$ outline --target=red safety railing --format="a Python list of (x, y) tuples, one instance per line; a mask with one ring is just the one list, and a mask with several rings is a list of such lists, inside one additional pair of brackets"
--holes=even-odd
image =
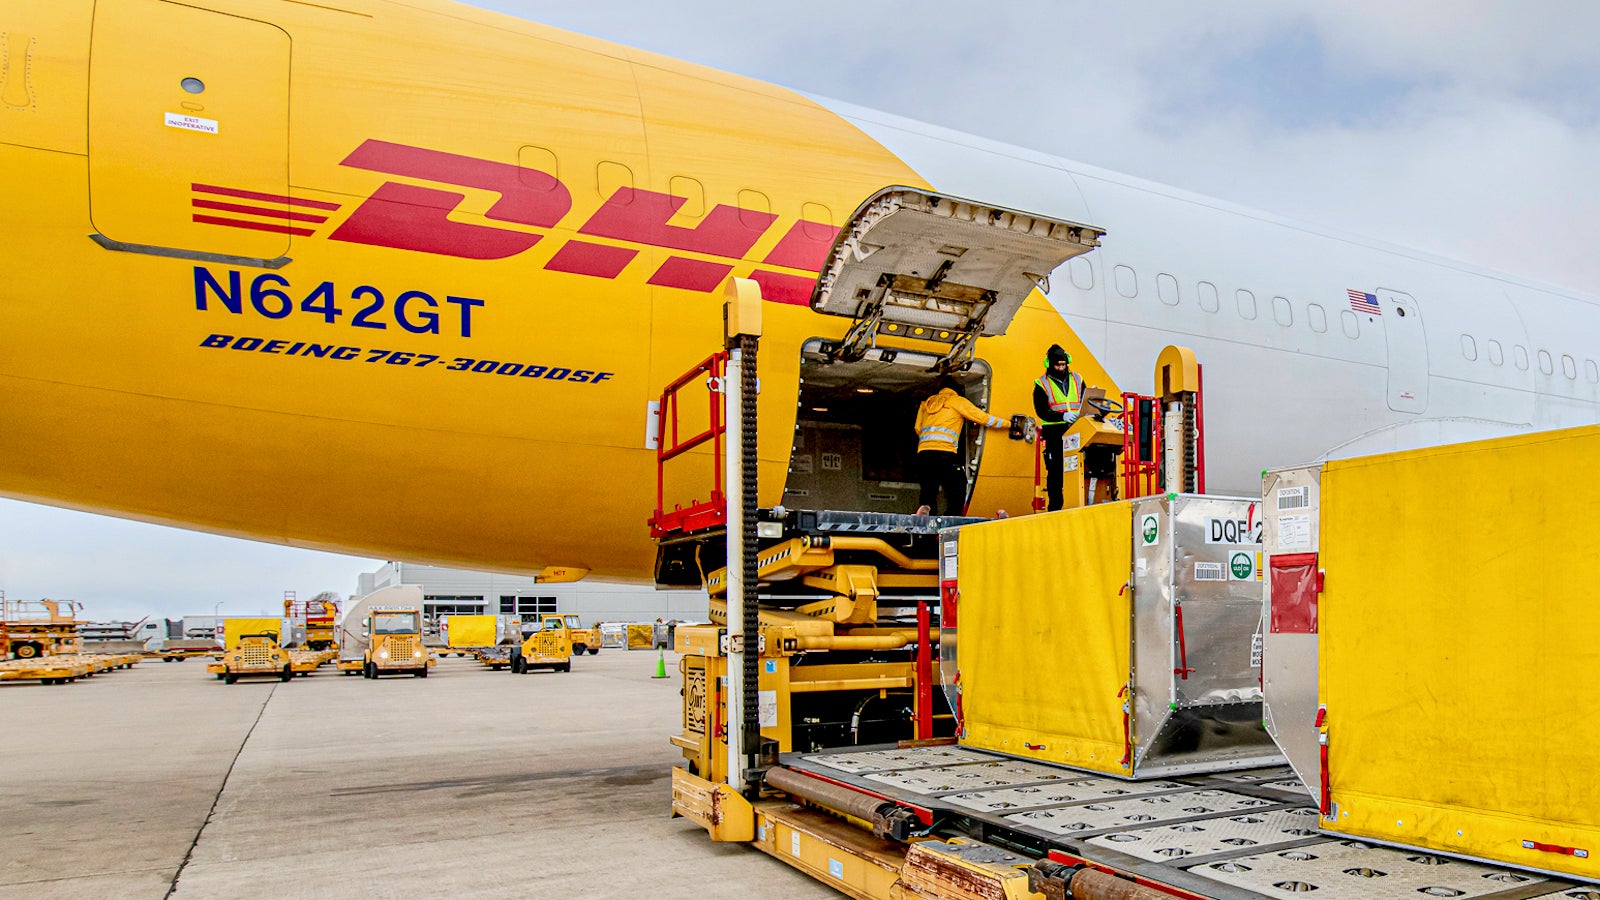
[[(657, 494), (655, 512), (649, 520), (652, 538), (660, 538), (674, 533), (691, 532), (727, 523), (726, 497), (722, 489), (724, 482), (724, 438), (726, 427), (721, 387), (729, 355), (726, 351), (719, 351), (699, 363), (664, 388), (655, 412), (657, 437)], [(712, 444), (712, 487), (708, 501), (693, 500), (687, 507), (676, 505), (670, 511), (665, 508), (665, 468), (667, 462), (707, 442)], [(707, 388), (708, 405), (705, 429), (686, 437), (681, 434), (679, 393), (687, 387), (703, 380)]]
[[(1121, 455), (1123, 474), (1123, 498), (1130, 499), (1152, 495), (1160, 491), (1160, 470), (1162, 449), (1161, 410), (1158, 398), (1123, 391), (1123, 451)], [(1148, 404), (1149, 415), (1145, 416), (1145, 407), (1141, 404)], [(1148, 433), (1148, 442), (1141, 439)]]
[(1196, 488), (1198, 493), (1202, 494), (1206, 492), (1205, 476), (1206, 472), (1204, 412), (1203, 399), (1203, 365), (1196, 364), (1195, 414), (1196, 430)]

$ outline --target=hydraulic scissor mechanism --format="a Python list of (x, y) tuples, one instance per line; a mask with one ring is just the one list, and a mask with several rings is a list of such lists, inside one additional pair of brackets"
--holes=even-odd
[(832, 360), (857, 361), (882, 338), (942, 345), (932, 370), (946, 372), (963, 368), (971, 359), (977, 338), (1002, 334), (1033, 289), (1047, 289), (1049, 274), (1061, 263), (1098, 246), (1103, 229), (903, 187), (882, 190), (861, 206), (836, 241), (813, 293), (811, 307), (821, 312), (853, 318), (847, 334), (827, 351)]
[[(796, 582), (803, 591), (791, 614), (843, 625), (875, 625), (879, 619), (878, 599), (882, 590), (919, 589), (932, 593), (937, 589), (937, 559), (913, 559), (880, 537), (808, 535), (796, 537), (762, 551), (757, 558), (758, 576), (763, 583)], [(712, 620), (718, 621), (718, 608), (725, 608), (726, 574), (722, 568), (709, 574), (705, 583), (712, 600)], [(836, 561), (836, 553), (856, 557), (879, 557), (880, 565)]]

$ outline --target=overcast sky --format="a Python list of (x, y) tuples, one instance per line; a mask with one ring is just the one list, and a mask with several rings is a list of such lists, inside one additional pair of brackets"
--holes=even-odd
[[(1587, 2), (1345, 2), (1091, 3), (1062, 0), (777, 3), (653, 0), (647, 2), (482, 0), (477, 5), (838, 99), (1049, 152), (1314, 223), (1324, 224), (1599, 295), (1600, 254), (1594, 251), (1600, 204), (1600, 6)], [(224, 612), (274, 609), (285, 590), (354, 592), (356, 576), (381, 562), (278, 548), (0, 501), (0, 584), (10, 597), (70, 597), (86, 601), (93, 617), (209, 612), (222, 599)]]

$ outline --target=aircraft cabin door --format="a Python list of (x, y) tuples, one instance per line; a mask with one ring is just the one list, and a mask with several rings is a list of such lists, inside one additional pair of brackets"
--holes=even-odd
[(96, 4), (91, 54), (88, 134), (91, 219), (101, 245), (181, 257), (258, 263), (285, 256), (292, 234), (311, 234), (306, 223), (321, 216), (288, 203), (288, 113), (290, 38), (282, 29), (266, 23), (156, 0), (103, 0)]
[(1379, 288), (1375, 293), (1382, 310), (1388, 360), (1388, 384), (1387, 401), (1390, 408), (1396, 412), (1421, 413), (1426, 410), (1428, 399), (1428, 364), (1426, 340), (1420, 308), (1410, 295)]

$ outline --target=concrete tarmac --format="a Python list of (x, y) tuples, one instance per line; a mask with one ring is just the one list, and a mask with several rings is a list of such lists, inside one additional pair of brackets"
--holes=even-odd
[(747, 846), (712, 844), (702, 829), (670, 814), (670, 767), (681, 757), (666, 739), (678, 726), (680, 702), (674, 655), (667, 654), (668, 679), (654, 681), (655, 653), (605, 650), (575, 659), (571, 674), (493, 672), (470, 659), (444, 658), (428, 679), (344, 677), (328, 666), (308, 678), (223, 684), (204, 672), (204, 661), (152, 662), (60, 686), (0, 682), (0, 900), (62, 898), (376, 897), (695, 898), (837, 898), (841, 895)]

